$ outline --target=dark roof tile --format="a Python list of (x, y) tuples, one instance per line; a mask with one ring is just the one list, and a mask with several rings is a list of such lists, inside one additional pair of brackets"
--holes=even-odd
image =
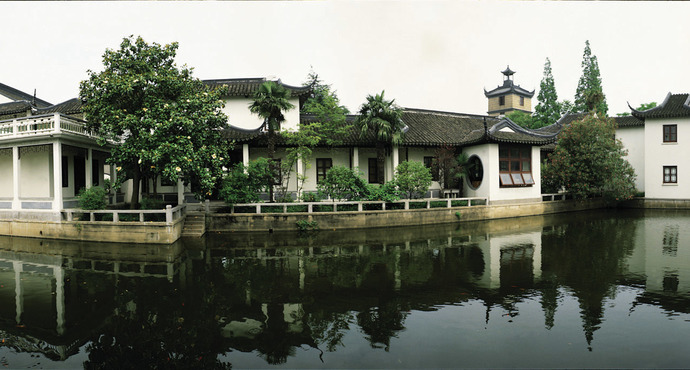
[(18, 101), (24, 100), (30, 102), (35, 102), (36, 107), (46, 107), (51, 105), (51, 103), (35, 97), (31, 95), (9, 86), (4, 84), (0, 83), (0, 95), (3, 95), (11, 99)]
[(0, 115), (5, 115), (14, 114), (22, 112), (26, 112), (28, 110), (32, 108), (32, 104), (30, 102), (23, 100), (19, 100), (21, 101), (17, 101), (0, 104)]
[[(240, 78), (238, 79), (224, 79), (204, 80), (203, 82), (206, 84), (212, 89), (223, 87), (227, 87), (228, 91), (227, 96), (250, 96), (259, 89), (260, 85), (268, 80), (265, 78)], [(311, 90), (310, 86), (299, 87), (287, 85), (281, 82), (281, 80), (274, 81), (289, 90), (292, 96), (299, 97), (308, 94)]]
[(667, 118), (690, 117), (690, 94), (673, 94), (669, 93), (662, 104), (656, 107), (643, 111), (636, 110), (631, 107), (632, 114), (633, 116), (643, 120), (649, 118)]
[(64, 102), (54, 105), (48, 107), (42, 108), (37, 109), (37, 114), (44, 114), (59, 113), (67, 115), (76, 114), (82, 113), (82, 102), (79, 98), (74, 98)]

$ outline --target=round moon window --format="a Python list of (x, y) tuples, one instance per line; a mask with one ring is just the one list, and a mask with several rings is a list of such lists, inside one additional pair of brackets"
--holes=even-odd
[(483, 166), (481, 161), (479, 157), (473, 154), (468, 161), (468, 176), (469, 184), (470, 188), (475, 189), (479, 188), (482, 182), (483, 178)]

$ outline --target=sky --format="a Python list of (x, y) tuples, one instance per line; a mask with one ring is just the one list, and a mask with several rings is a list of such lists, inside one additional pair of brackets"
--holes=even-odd
[(690, 93), (690, 21), (690, 2), (608, 2), (420, 1), (139, 2), (0, 2), (0, 22), (4, 31), (0, 41), (0, 82), (31, 94), (36, 88), (38, 97), (55, 104), (78, 96), (79, 82), (87, 78), (87, 70), (100, 71), (105, 48), (117, 49), (124, 36), (140, 35), (149, 43), (179, 42), (177, 62), (194, 68), (194, 76), (203, 79), (260, 77), (279, 78), (288, 85), (303, 85), (311, 69), (335, 89), (342, 103), (355, 112), (369, 94), (384, 93), (404, 107), (486, 115), (487, 101), (483, 93), (503, 83), (502, 71), (509, 65), (515, 72), (515, 83), (530, 91), (535, 89), (534, 107), (547, 56), (550, 60), (559, 100), (573, 98), (582, 69), (581, 64), (586, 39), (598, 60), (610, 116), (651, 101), (662, 102), (668, 93)]

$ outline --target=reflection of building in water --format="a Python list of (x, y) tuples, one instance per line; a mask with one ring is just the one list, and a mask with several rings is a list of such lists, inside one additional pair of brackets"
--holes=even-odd
[(636, 237), (638, 244), (633, 254), (628, 260), (630, 272), (644, 279), (645, 289), (645, 295), (639, 300), (644, 301), (649, 300), (660, 303), (662, 307), (673, 310), (690, 311), (687, 304), (690, 300), (690, 220), (684, 212), (674, 213), (665, 212), (663, 217), (647, 217), (640, 221)]
[(100, 326), (113, 311), (108, 305), (113, 293), (114, 286), (120, 276), (136, 276), (171, 280), (179, 272), (181, 245), (157, 247), (109, 244), (105, 245), (18, 238), (0, 237), (0, 335), (4, 340), (2, 345), (15, 347), (22, 351), (44, 353), (48, 358), (64, 360), (79, 349), (94, 328)]

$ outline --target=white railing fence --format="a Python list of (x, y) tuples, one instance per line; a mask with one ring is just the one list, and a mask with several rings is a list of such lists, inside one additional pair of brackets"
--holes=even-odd
[(165, 209), (157, 210), (126, 210), (122, 209), (114, 210), (94, 210), (72, 209), (66, 209), (62, 211), (63, 216), (63, 220), (70, 221), (80, 221), (83, 215), (88, 215), (88, 220), (81, 221), (97, 221), (126, 222), (130, 221), (137, 222), (164, 222), (167, 224), (171, 224), (183, 217), (186, 213), (186, 203), (175, 207), (167, 205)]
[[(308, 213), (349, 211), (350, 212), (359, 212), (375, 210), (399, 210), (422, 209), (440, 208), (469, 207), (487, 204), (487, 198), (482, 197), (466, 198), (431, 199), (409, 200), (400, 200), (391, 202), (379, 201), (334, 201), (287, 203), (259, 203), (237, 204), (230, 206), (230, 213), (254, 213), (258, 214), (267, 213), (286, 213), (299, 212)], [(238, 210), (252, 210), (252, 212), (238, 212)]]

